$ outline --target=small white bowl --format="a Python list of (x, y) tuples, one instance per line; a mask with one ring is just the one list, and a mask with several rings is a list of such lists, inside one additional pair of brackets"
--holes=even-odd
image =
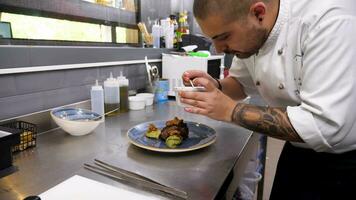
[(146, 100), (146, 106), (151, 106), (153, 103), (154, 98), (154, 94), (150, 93), (140, 93), (136, 95), (136, 96), (145, 98)]
[(102, 121), (102, 116), (94, 112), (88, 110), (76, 108), (58, 108), (60, 109), (55, 109), (50, 112), (52, 118), (58, 126), (62, 128), (63, 130), (71, 135), (76, 136), (80, 136), (85, 135), (92, 132)]
[(146, 99), (144, 97), (136, 96), (133, 96), (129, 97), (129, 109), (132, 110), (141, 110), (145, 108), (146, 103)]
[(181, 103), (180, 98), (181, 98), (179, 94), (179, 92), (183, 91), (186, 92), (203, 92), (207, 90), (203, 87), (198, 86), (196, 87), (176, 87), (174, 88), (176, 101), (179, 106), (185, 107), (189, 106), (189, 105)]

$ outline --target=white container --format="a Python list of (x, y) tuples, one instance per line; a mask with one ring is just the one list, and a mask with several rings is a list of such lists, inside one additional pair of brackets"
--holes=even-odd
[(145, 98), (146, 102), (146, 106), (150, 106), (153, 105), (154, 98), (154, 94), (150, 93), (140, 93), (136, 95), (136, 96)]
[(181, 91), (188, 92), (205, 92), (205, 88), (203, 87), (175, 87), (174, 89), (175, 93), (176, 101), (179, 106), (185, 107), (189, 107), (189, 105), (181, 103), (180, 98), (181, 98), (179, 94), (179, 92), (183, 92)]
[(153, 48), (160, 48), (160, 42), (161, 30), (161, 26), (159, 26), (159, 25), (155, 23), (152, 27), (153, 44)]
[(135, 96), (131, 96), (133, 97), (129, 97), (129, 109), (132, 110), (141, 110), (145, 108), (146, 103), (146, 99), (143, 97)]
[(105, 112), (104, 111), (104, 91), (102, 86), (98, 84), (98, 80), (96, 80), (96, 85), (92, 86), (91, 91), (91, 110), (96, 113), (97, 113), (102, 116), (104, 116)]

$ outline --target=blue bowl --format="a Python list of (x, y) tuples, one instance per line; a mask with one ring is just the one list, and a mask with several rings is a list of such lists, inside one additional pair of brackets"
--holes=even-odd
[(58, 108), (60, 109), (55, 109), (51, 111), (51, 115), (53, 119), (56, 123), (59, 126), (65, 131), (72, 135), (77, 136), (84, 135), (89, 133), (93, 131), (102, 121), (102, 116), (94, 112), (88, 110), (77, 108)]
[(101, 120), (102, 116), (94, 112), (88, 110), (77, 108), (60, 108), (52, 111), (52, 114), (57, 117), (65, 120), (74, 121), (90, 121), (95, 120), (93, 121)]

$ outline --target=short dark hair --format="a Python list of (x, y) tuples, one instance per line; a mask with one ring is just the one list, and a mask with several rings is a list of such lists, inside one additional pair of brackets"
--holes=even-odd
[[(209, 16), (214, 15), (223, 15), (227, 21), (228, 20), (240, 19), (244, 17), (248, 14), (250, 6), (253, 2), (257, 2), (258, 0), (194, 0), (193, 9), (194, 16), (198, 19), (204, 20), (205, 19)], [(268, 0), (259, 0), (264, 2), (270, 1)]]

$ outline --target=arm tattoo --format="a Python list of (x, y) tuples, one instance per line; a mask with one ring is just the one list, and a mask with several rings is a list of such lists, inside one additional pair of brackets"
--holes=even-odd
[(251, 105), (240, 103), (238, 103), (234, 109), (231, 118), (232, 122), (237, 124), (250, 130), (265, 134), (272, 137), (289, 141), (296, 142), (303, 142), (303, 141), (298, 134), (294, 129), (290, 122), (286, 112), (286, 108), (273, 108), (263, 107)]

